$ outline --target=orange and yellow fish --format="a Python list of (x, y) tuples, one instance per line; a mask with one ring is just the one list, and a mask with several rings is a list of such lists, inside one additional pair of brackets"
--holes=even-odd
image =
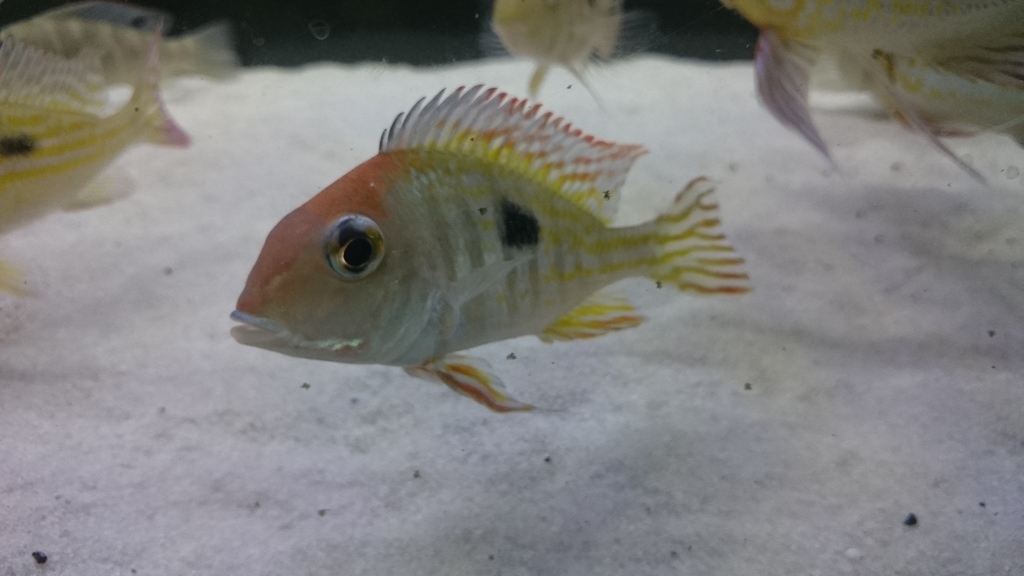
[[(88, 207), (114, 199), (107, 189), (95, 184), (95, 178), (127, 147), (140, 141), (184, 147), (190, 140), (166, 113), (158, 92), (157, 40), (153, 42), (145, 70), (139, 70), (133, 96), (116, 113), (104, 114), (107, 101), (99, 62), (87, 55), (69, 60), (10, 39), (0, 40), (0, 232), (7, 232), (56, 210)], [(0, 261), (0, 289), (15, 294), (23, 293), (19, 271)]]
[[(810, 75), (821, 58), (836, 66), (851, 85), (871, 90), (906, 125), (926, 135), (964, 169), (980, 179), (978, 174), (943, 146), (937, 137), (949, 134), (948, 125), (969, 125), (976, 130), (1000, 130), (1020, 139), (1014, 118), (1024, 101), (1024, 0), (989, 2), (977, 0), (881, 0), (873, 3), (860, 0), (723, 0), (761, 30), (754, 59), (759, 95), (771, 113), (783, 124), (801, 135), (828, 157), (828, 147), (812, 121), (807, 104)], [(988, 107), (988, 111), (977, 110), (977, 106)]]
[(667, 286), (702, 294), (734, 294), (748, 291), (748, 279), (721, 228), (713, 189), (707, 179), (696, 179), (680, 193), (667, 212), (650, 222), (628, 227), (611, 227), (627, 172), (645, 148), (600, 141), (522, 99), (479, 86), (420, 101), (383, 133), (379, 154), (358, 166), (281, 220), (270, 233), (231, 315), (242, 324), (231, 331), (238, 342), (298, 357), (339, 362), (403, 366), (412, 375), (439, 381), (496, 411), (530, 410), (531, 406), (513, 399), (484, 363), (459, 351), (490, 342), (531, 334), (547, 341), (587, 338), (636, 326), (644, 319), (623, 299), (597, 290), (626, 277), (647, 276)]

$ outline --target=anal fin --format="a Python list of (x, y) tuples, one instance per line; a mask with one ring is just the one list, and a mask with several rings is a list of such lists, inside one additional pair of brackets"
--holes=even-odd
[(938, 62), (945, 68), (959, 74), (982, 81), (1005, 87), (1024, 90), (1024, 31), (1014, 36), (999, 37), (997, 32), (987, 45), (964, 49), (958, 54), (942, 59)]
[(500, 379), (491, 373), (491, 367), (483, 360), (463, 354), (450, 354), (417, 366), (405, 367), (406, 373), (422, 379), (441, 382), (453, 390), (470, 398), (496, 412), (530, 411), (535, 408), (531, 405), (523, 403), (510, 396)]
[(590, 296), (574, 309), (556, 320), (539, 334), (538, 338), (547, 343), (597, 337), (612, 332), (636, 327), (645, 320), (625, 298), (602, 290)]
[(888, 102), (893, 115), (912, 131), (922, 134), (939, 150), (943, 153), (961, 169), (981, 184), (987, 184), (986, 179), (975, 169), (959, 157), (939, 138), (944, 135), (955, 135), (955, 133), (940, 126), (934, 125), (918, 112), (910, 101), (901, 92), (893, 77), (893, 72), (895, 68), (894, 55), (877, 50), (872, 56), (874, 66), (869, 69), (873, 76), (875, 85), (879, 88), (882, 97)]
[(809, 73), (817, 58), (818, 50), (809, 44), (783, 39), (774, 30), (761, 30), (756, 46), (755, 55), (755, 68), (758, 93), (765, 106), (783, 125), (801, 135), (832, 162), (827, 145), (814, 124), (808, 108)]

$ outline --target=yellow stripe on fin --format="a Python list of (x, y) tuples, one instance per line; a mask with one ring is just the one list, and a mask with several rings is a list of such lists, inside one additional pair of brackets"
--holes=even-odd
[(545, 328), (538, 338), (547, 343), (592, 338), (612, 332), (636, 327), (645, 320), (625, 298), (602, 290), (590, 296), (580, 305)]
[(750, 290), (749, 278), (743, 269), (743, 260), (733, 251), (722, 229), (718, 214), (718, 206), (711, 181), (705, 177), (698, 177), (690, 182), (684, 190), (678, 194), (670, 210), (655, 220), (654, 224), (658, 245), (657, 259), (652, 277), (656, 280), (674, 285), (680, 290), (704, 293), (742, 293)]
[(460, 87), (445, 98), (443, 90), (429, 101), (421, 98), (408, 113), (398, 115), (389, 129), (383, 132), (380, 144), (380, 152), (415, 149), (443, 151), (497, 163), (523, 176), (539, 182), (610, 224), (619, 204), (619, 191), (631, 166), (647, 150), (642, 146), (610, 143), (585, 134), (562, 118), (541, 110), (541, 106), (482, 85), (470, 88)]
[(496, 412), (529, 411), (535, 409), (531, 405), (520, 402), (510, 396), (499, 378), (491, 373), (491, 367), (481, 359), (461, 354), (450, 354), (441, 358), (429, 361), (421, 365), (404, 368), (408, 374), (423, 379), (442, 382), (453, 390), (470, 398)]

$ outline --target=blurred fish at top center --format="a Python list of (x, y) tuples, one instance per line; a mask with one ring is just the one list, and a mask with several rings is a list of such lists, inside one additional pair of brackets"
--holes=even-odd
[(505, 50), (512, 55), (529, 58), (537, 64), (529, 83), (529, 95), (535, 99), (551, 66), (557, 66), (567, 69), (600, 102), (598, 95), (585, 78), (586, 69), (594, 61), (607, 61), (625, 46), (630, 46), (643, 37), (652, 18), (645, 13), (623, 11), (622, 0), (494, 0), (491, 28)]

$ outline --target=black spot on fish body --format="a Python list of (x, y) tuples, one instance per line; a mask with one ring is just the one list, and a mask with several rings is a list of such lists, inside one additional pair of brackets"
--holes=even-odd
[(499, 225), (502, 245), (511, 248), (526, 248), (536, 246), (539, 242), (540, 229), (538, 220), (533, 213), (524, 207), (507, 200), (503, 199), (499, 206), (500, 216)]
[(0, 137), (0, 156), (8, 157), (29, 155), (36, 149), (36, 141), (30, 135), (22, 133), (17, 135)]

